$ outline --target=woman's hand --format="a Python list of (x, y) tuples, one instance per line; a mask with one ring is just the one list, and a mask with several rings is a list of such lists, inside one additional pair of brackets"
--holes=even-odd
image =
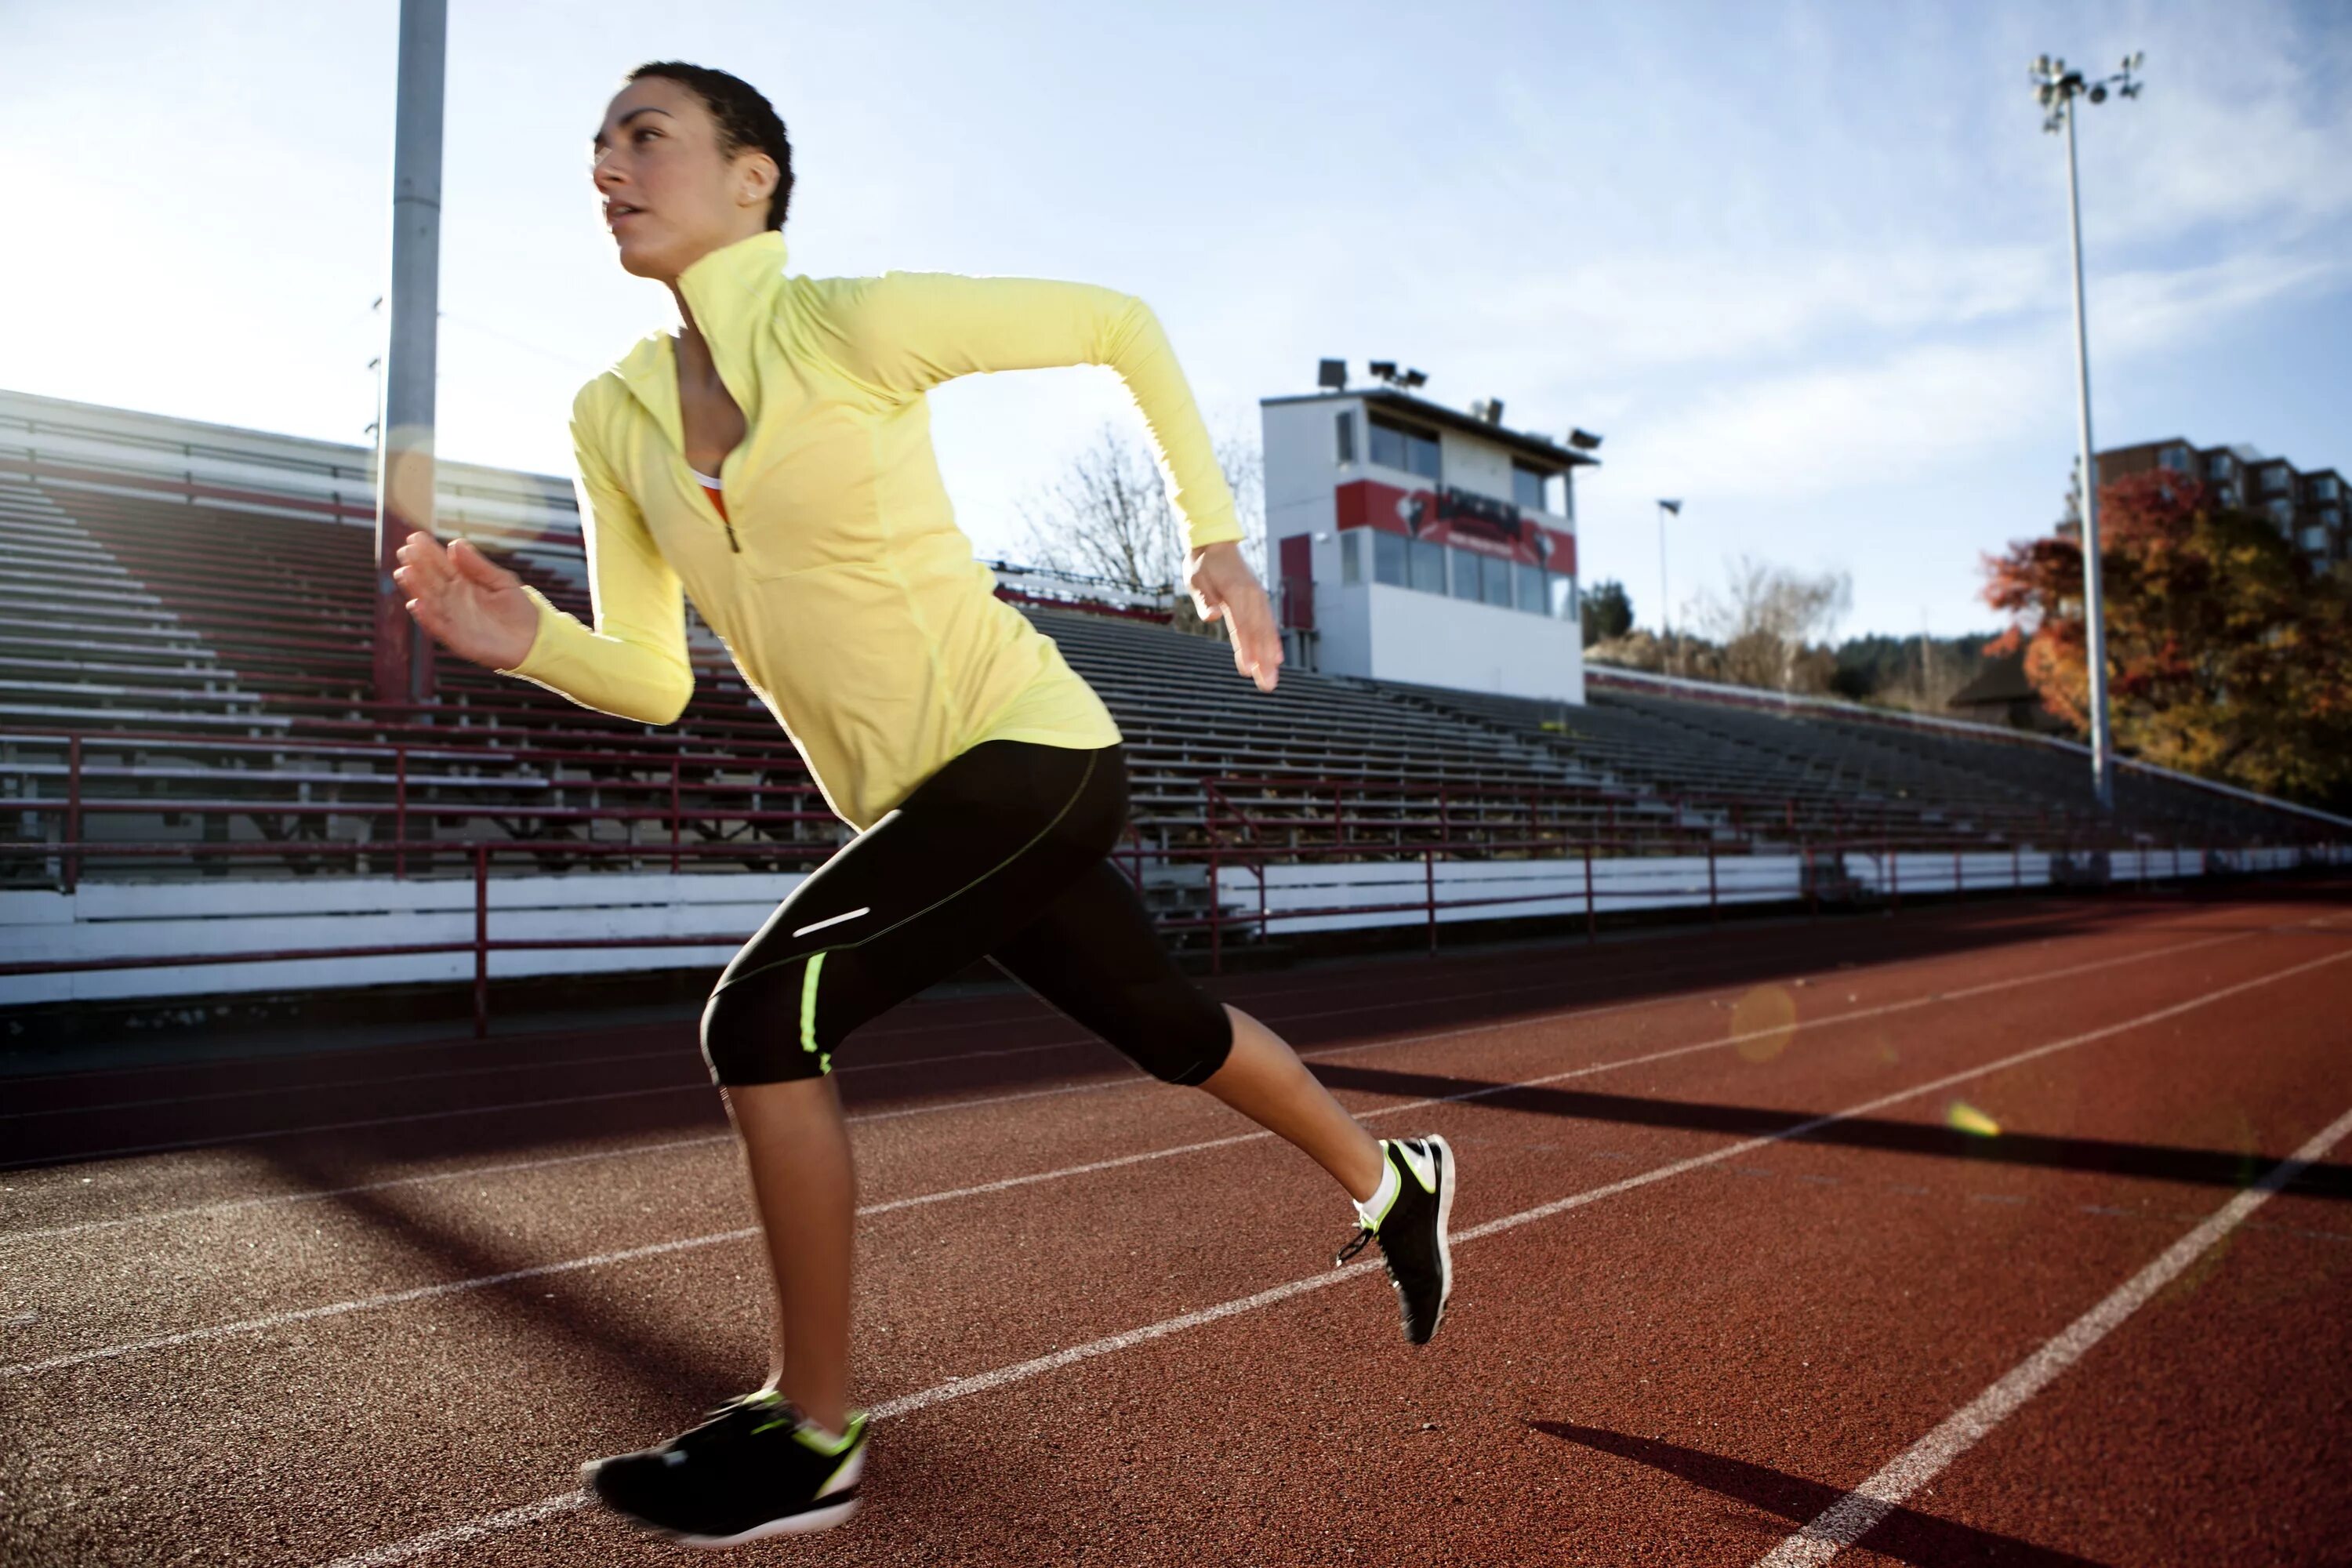
[(1266, 595), (1234, 542), (1211, 544), (1192, 552), (1187, 564), (1187, 585), (1202, 622), (1225, 620), (1237, 669), (1253, 678), (1262, 691), (1273, 691), (1283, 658), (1281, 638)]
[(395, 553), (402, 563), (393, 573), (394, 580), (410, 595), (405, 605), (417, 623), (444, 646), (463, 658), (493, 669), (509, 669), (521, 663), (531, 647), (538, 627), (538, 607), (523, 592), (520, 577), (492, 563), (467, 540), (457, 540), (446, 549), (427, 532), (413, 531)]

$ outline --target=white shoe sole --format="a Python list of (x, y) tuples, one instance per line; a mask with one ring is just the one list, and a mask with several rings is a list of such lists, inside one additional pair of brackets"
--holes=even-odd
[(1442, 1276), (1440, 1305), (1431, 1329), (1432, 1340), (1442, 1323), (1450, 1299), (1454, 1278), (1450, 1251), (1450, 1219), (1455, 1187), (1455, 1159), (1450, 1145), (1442, 1136), (1432, 1134), (1425, 1141), (1442, 1152), (1438, 1198), (1437, 1247)]
[(839, 1503), (803, 1511), (731, 1536), (697, 1536), (662, 1531), (658, 1532), (675, 1543), (696, 1548), (725, 1549), (775, 1536), (818, 1531), (843, 1523), (857, 1510), (859, 1500), (854, 1496)]
[(854, 1490), (862, 1478), (864, 1453), (862, 1446), (841, 1482), (851, 1493), (837, 1502), (811, 1509), (763, 1523), (739, 1533), (722, 1536), (685, 1533), (658, 1524), (608, 1503), (595, 1492), (592, 1480), (599, 1461), (588, 1461), (581, 1467), (583, 1488), (590, 1500), (639, 1529), (677, 1544), (703, 1549), (726, 1549), (780, 1535), (814, 1532), (841, 1524), (854, 1514), (861, 1500)]

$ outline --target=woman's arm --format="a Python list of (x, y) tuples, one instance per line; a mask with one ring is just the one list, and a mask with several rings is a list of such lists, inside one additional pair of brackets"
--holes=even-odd
[(1121, 377), (1143, 415), (1158, 460), (1174, 486), (1174, 499), (1192, 549), (1241, 538), (1231, 493), (1194, 399), (1157, 317), (1141, 300), (1104, 287), (1055, 280), (892, 271), (878, 278), (851, 280), (830, 317), (844, 370), (858, 379), (899, 396), (913, 397), (947, 380), (970, 374), (1091, 363), (1109, 366)]
[(652, 540), (636, 506), (612, 479), (583, 432), (576, 404), (572, 430), (580, 475), (576, 486), (595, 625), (593, 631), (461, 540), (445, 551), (426, 534), (414, 533), (399, 552), (404, 564), (394, 575), (412, 595), (407, 607), (425, 628), (462, 657), (541, 685), (585, 707), (646, 723), (668, 724), (683, 711), (694, 686), (684, 635), (682, 586)]
[(1105, 287), (1056, 280), (896, 271), (849, 282), (828, 320), (844, 370), (864, 383), (901, 398), (918, 395), (941, 382), (968, 374), (1089, 363), (1108, 365), (1118, 374), (1144, 416), (1156, 458), (1172, 484), (1188, 543), (1187, 585), (1204, 618), (1227, 622), (1238, 669), (1271, 691), (1282, 657), (1280, 637), (1264, 592), (1234, 545), (1242, 537), (1232, 495), (1191, 390), (1156, 315), (1141, 300)]

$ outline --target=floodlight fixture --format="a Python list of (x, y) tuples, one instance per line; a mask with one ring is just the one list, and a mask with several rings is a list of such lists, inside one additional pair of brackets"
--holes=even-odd
[(1408, 387), (1417, 387), (1426, 384), (1427, 374), (1416, 369), (1406, 369), (1398, 375), (1397, 380), (1399, 384)]
[(1596, 449), (1601, 445), (1603, 438), (1601, 435), (1572, 427), (1568, 436), (1568, 441), (1570, 447), (1578, 450), (1590, 451)]
[(1384, 361), (1372, 361), (1368, 363), (1368, 371), (1370, 374), (1384, 382), (1393, 383), (1397, 375), (1397, 365), (1395, 362)]
[(1318, 385), (1331, 390), (1345, 390), (1347, 384), (1347, 362), (1343, 359), (1323, 358), (1318, 363)]
[(2074, 99), (2086, 96), (2093, 104), (2105, 102), (2110, 87), (2125, 98), (2137, 98), (2141, 86), (2135, 74), (2144, 62), (2144, 51), (2124, 57), (2117, 75), (2088, 82), (2080, 71), (2068, 71), (2063, 59), (2040, 55), (2031, 68), (2046, 132), (2066, 132), (2078, 393), (2080, 543), (2083, 563), (2094, 793), (2101, 810), (2113, 811), (2114, 795), (2097, 503), (2097, 475), (2092, 426), (2081, 232)]

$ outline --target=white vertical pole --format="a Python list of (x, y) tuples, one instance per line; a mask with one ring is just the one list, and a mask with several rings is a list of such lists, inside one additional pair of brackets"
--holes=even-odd
[(377, 493), (374, 696), (381, 702), (415, 702), (431, 694), (431, 640), (415, 630), (392, 573), (397, 548), (411, 530), (434, 527), (438, 247), (447, 0), (402, 0), (399, 21), (391, 269)]
[(2073, 255), (2075, 342), (2078, 372), (2079, 430), (2082, 469), (2081, 514), (2091, 726), (2091, 742), (2095, 795), (2102, 811), (2112, 811), (2114, 805), (2097, 507), (2098, 479), (2093, 441), (2075, 137), (2078, 98), (2069, 98), (2063, 104), (2068, 153), (2070, 230)]
[(1661, 501), (1657, 508), (1660, 558), (1661, 563), (1661, 598), (1660, 608), (1662, 633), (1668, 639), (1671, 636), (1670, 596), (1667, 571), (1667, 558), (1664, 534), (1667, 509)]

